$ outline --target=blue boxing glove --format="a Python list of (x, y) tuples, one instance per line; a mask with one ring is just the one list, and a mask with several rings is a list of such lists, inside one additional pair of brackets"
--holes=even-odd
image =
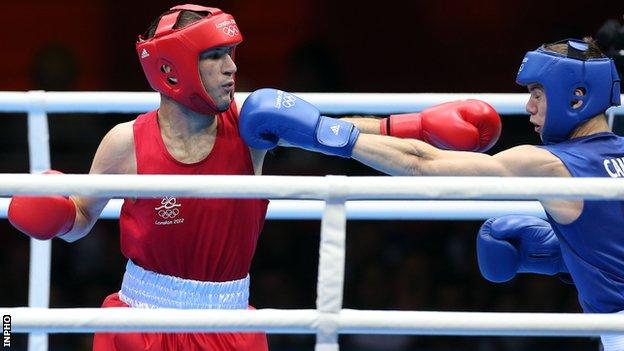
[(510, 280), (518, 273), (536, 273), (550, 275), (569, 272), (561, 256), (559, 242), (549, 223), (537, 217), (521, 215), (510, 215), (504, 217), (488, 219), (480, 228), (477, 238), (477, 255), (479, 268), (483, 277), (492, 282), (505, 282)]
[(331, 155), (350, 157), (355, 143), (359, 135), (359, 131), (352, 123), (320, 115), (319, 110), (309, 103), (289, 93), (274, 89), (265, 88), (255, 91), (247, 97), (241, 109), (239, 123), (240, 135), (249, 147), (260, 149), (268, 149), (276, 147), (279, 141), (284, 141), (294, 146)]

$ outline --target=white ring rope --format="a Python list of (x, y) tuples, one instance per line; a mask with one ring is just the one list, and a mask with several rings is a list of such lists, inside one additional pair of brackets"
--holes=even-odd
[[(334, 185), (329, 182), (332, 177), (270, 176), (168, 175), (74, 175), (0, 174), (0, 196), (8, 196), (13, 194), (34, 195), (50, 194), (113, 197), (160, 197), (164, 196), (226, 198), (329, 199)], [(345, 177), (349, 180), (342, 183), (345, 198), (353, 200), (372, 199), (518, 199), (524, 200), (541, 199), (624, 199), (624, 180), (617, 178), (494, 177), (379, 177)]]
[[(525, 105), (528, 94), (515, 94), (501, 93), (495, 94), (455, 93), (451, 94), (433, 93), (293, 93), (313, 104), (323, 113), (336, 115), (352, 113), (375, 114), (387, 114), (401, 112), (414, 112), (439, 103), (464, 99), (478, 99), (488, 102), (501, 114), (519, 114), (526, 115)], [(156, 108), (159, 102), (159, 94), (151, 92), (46, 92), (33, 91), (29, 92), (0, 92), (0, 112), (31, 112), (35, 105), (50, 113), (75, 113), (80, 112), (109, 113), (141, 113)], [(239, 106), (250, 93), (238, 92), (235, 97)], [(624, 106), (610, 108), (607, 112), (619, 115), (624, 114)]]
[[(351, 220), (485, 220), (492, 217), (498, 217), (510, 214), (523, 214), (542, 218), (546, 218), (545, 213), (541, 205), (535, 201), (492, 201), (482, 200), (476, 201), (394, 200), (362, 200), (360, 201), (347, 201), (346, 206), (347, 218)], [(266, 217), (270, 220), (317, 220), (321, 218), (326, 202), (318, 200), (293, 200), (275, 199), (270, 201)], [(119, 218), (123, 200), (117, 199), (111, 199), (100, 216), (100, 219), (115, 219)], [(6, 218), (10, 198), (0, 198), (0, 218)]]
[[(1, 313), (12, 315), (12, 332), (19, 333), (50, 332), (55, 333), (75, 333), (136, 331), (167, 332), (261, 331), (272, 333), (287, 333), (308, 334), (317, 333), (322, 315), (316, 310), (282, 310), (268, 309), (233, 311), (229, 310), (188, 310), (105, 308), (45, 309), (35, 308), (1, 308)], [(611, 334), (624, 334), (624, 314), (534, 313), (449, 312), (356, 310), (342, 309), (336, 315), (337, 331), (342, 334), (401, 334), (424, 335), (554, 336), (593, 336)]]

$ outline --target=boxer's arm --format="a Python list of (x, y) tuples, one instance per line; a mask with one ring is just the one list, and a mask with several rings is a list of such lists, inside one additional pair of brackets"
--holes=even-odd
[[(441, 150), (421, 141), (413, 139), (401, 139), (378, 135), (360, 134), (351, 157), (379, 171), (392, 175), (412, 176), (489, 176), (546, 177), (572, 177), (563, 163), (555, 156), (544, 149), (529, 145), (522, 145), (501, 152), (492, 156), (480, 153), (456, 151)], [(583, 201), (577, 200), (541, 200), (542, 207), (560, 224), (569, 224), (579, 217), (583, 207)]]
[[(268, 150), (258, 149), (253, 148), (249, 147), (250, 154), (255, 175), (262, 175), (263, 164)], [(239, 118), (242, 104), (237, 104), (234, 100), (234, 104), (236, 109), (236, 118)]]
[(402, 139), (386, 136), (361, 134), (358, 139), (353, 150), (352, 157), (361, 162), (377, 170), (391, 175), (402, 176), (458, 176), (462, 175), (471, 176), (483, 175), (498, 176), (512, 176), (513, 174), (502, 164), (489, 155), (480, 153), (456, 151), (450, 151), (438, 149), (424, 142), (414, 139)]
[(262, 174), (263, 163), (268, 150), (263, 150), (251, 148), (249, 148), (255, 175), (262, 175)]
[(353, 150), (353, 158), (373, 168), (391, 175), (446, 176), (570, 176), (560, 160), (545, 150), (529, 145), (523, 145), (509, 149), (492, 156), (482, 153), (442, 150), (421, 141), (413, 139), (400, 139), (392, 137), (361, 134), (358, 139)]
[[(134, 150), (134, 143), (132, 125), (133, 122), (126, 122), (116, 126), (107, 133), (100, 144), (95, 154), (89, 174), (136, 174), (136, 162)], [(76, 206), (76, 219), (72, 230), (59, 237), (68, 242), (73, 242), (87, 235), (94, 225), (110, 198), (103, 198), (76, 196), (71, 197)]]
[(359, 129), (361, 133), (372, 134), (380, 135), (380, 123), (381, 117), (371, 116), (349, 116), (347, 117), (342, 117), (341, 119), (349, 122), (355, 125), (355, 127)]

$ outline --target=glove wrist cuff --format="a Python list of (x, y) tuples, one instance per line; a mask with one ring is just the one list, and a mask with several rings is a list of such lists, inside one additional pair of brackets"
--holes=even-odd
[(421, 113), (409, 113), (405, 114), (400, 114), (392, 115), (387, 118), (387, 135), (402, 138), (411, 138), (420, 140), (424, 140), (422, 133), (422, 122)]
[(322, 151), (330, 154), (348, 158), (351, 157), (352, 151), (360, 132), (352, 123), (343, 120), (331, 118), (325, 116), (321, 116), (316, 134), (317, 141), (322, 149)]
[(390, 124), (391, 116), (388, 117), (380, 119), (380, 135), (390, 135)]

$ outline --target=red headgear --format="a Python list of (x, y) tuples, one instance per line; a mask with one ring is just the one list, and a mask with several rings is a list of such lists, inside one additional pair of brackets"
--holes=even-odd
[[(219, 9), (188, 4), (172, 7), (170, 12), (161, 17), (153, 37), (148, 39), (140, 35), (136, 45), (137, 52), (146, 77), (153, 89), (169, 97), (192, 110), (202, 114), (215, 114), (219, 112), (213, 100), (207, 93), (203, 85), (199, 74), (198, 65), (200, 53), (209, 49), (222, 46), (234, 46), (242, 42), (242, 36), (233, 17)], [(207, 16), (182, 28), (172, 29), (182, 10), (201, 12), (208, 12)]]

